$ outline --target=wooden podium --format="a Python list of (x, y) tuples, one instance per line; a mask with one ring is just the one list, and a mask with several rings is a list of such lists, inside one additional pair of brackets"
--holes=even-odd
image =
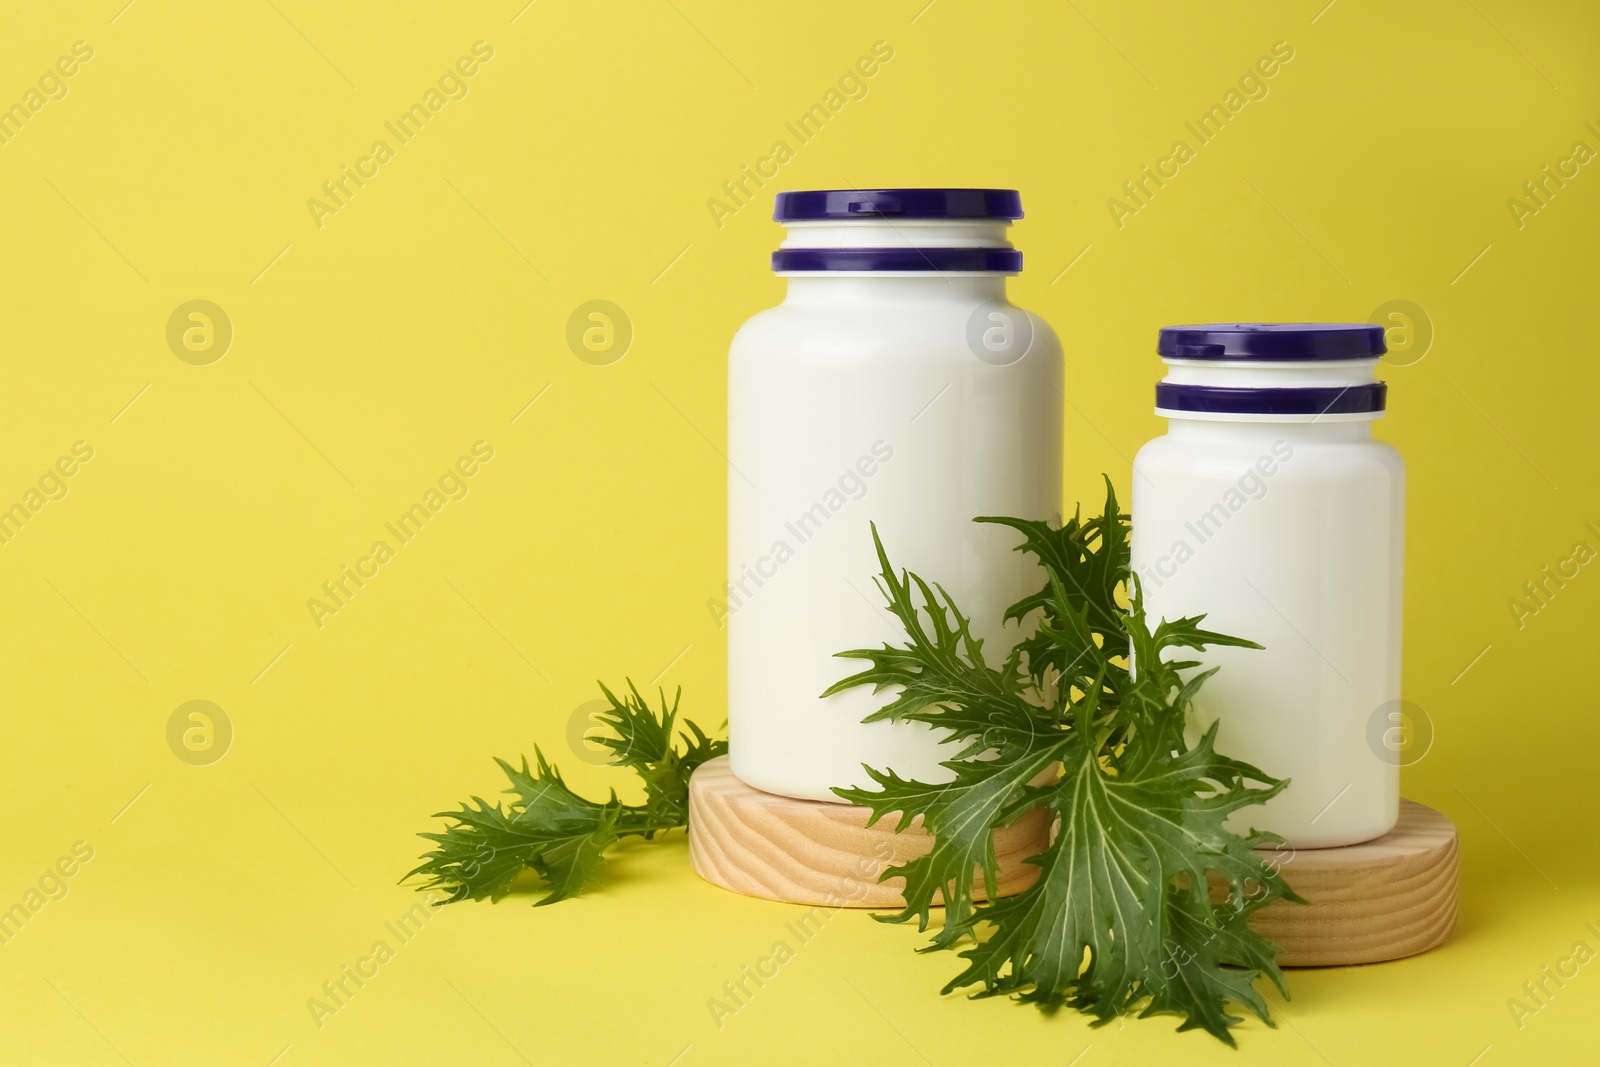
[[(1278, 901), (1254, 914), (1251, 925), (1280, 948), (1279, 963), (1290, 967), (1371, 963), (1417, 954), (1442, 944), (1456, 925), (1459, 845), (1455, 828), (1447, 817), (1421, 804), (1402, 800), (1399, 823), (1390, 833), (1374, 841), (1345, 847), (1264, 853), (1308, 905)], [(885, 909), (902, 907), (903, 879), (876, 880), (886, 867), (901, 865), (929, 851), (932, 839), (916, 823), (898, 835), (890, 818), (868, 827), (869, 810), (855, 806), (764, 794), (734, 777), (724, 756), (699, 767), (690, 782), (688, 838), (692, 868), (707, 881), (741, 894), (797, 904)], [(1046, 848), (1051, 830), (1048, 811), (1033, 812), (995, 835), (1000, 896), (1021, 892), (1035, 880), (1038, 869), (1022, 861)]]

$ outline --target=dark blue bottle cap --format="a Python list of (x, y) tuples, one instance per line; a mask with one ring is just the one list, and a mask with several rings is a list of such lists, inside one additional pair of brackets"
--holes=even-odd
[(816, 272), (888, 272), (969, 273), (980, 272), (1014, 274), (1022, 270), (1022, 253), (1012, 249), (966, 248), (794, 248), (778, 250), (772, 254), (772, 269), (779, 273)]
[(1222, 415), (1323, 416), (1375, 413), (1384, 412), (1386, 407), (1386, 383), (1370, 382), (1345, 386), (1265, 388), (1257, 387), (1222, 387), (1162, 382), (1156, 385), (1156, 407), (1159, 412), (1164, 411)]
[(888, 189), (788, 191), (777, 193), (773, 218), (780, 222), (871, 219), (876, 218), (933, 219), (980, 219), (1015, 220), (1023, 217), (1019, 193), (1014, 190), (955, 188), (898, 188)]
[(1159, 331), (1158, 354), (1167, 359), (1198, 359), (1256, 361), (1326, 361), (1376, 359), (1387, 352), (1383, 326), (1363, 324), (1220, 323), (1164, 327)]

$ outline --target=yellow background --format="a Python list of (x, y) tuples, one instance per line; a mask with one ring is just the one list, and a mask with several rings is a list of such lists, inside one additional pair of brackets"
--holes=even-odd
[[(1591, 690), (1600, 579), (1585, 569), (1519, 630), (1506, 602), (1582, 539), (1600, 548), (1592, 315), (1600, 178), (1590, 163), (1519, 229), (1506, 202), (1581, 140), (1600, 150), (1595, 15), (1581, 4), (1348, 0), (1154, 7), (1106, 3), (997, 5), (958, 0), (753, 5), (709, 0), (432, 4), (109, 1), (6, 6), (0, 21), (0, 105), (19, 99), (80, 39), (95, 54), (0, 152), (4, 374), (0, 395), (0, 507), (16, 502), (80, 439), (95, 455), (0, 551), (4, 709), (0, 909), (18, 901), (79, 840), (95, 855), (0, 953), (0, 1060), (8, 1064), (733, 1063), (1113, 1062), (1530, 1063), (1593, 1057), (1600, 965), (1588, 966), (1520, 1029), (1506, 1003), (1600, 924), (1593, 795), (1599, 736)], [(1363, 319), (1393, 299), (1421, 307), (1436, 337), (1386, 369), (1393, 413), (1379, 428), (1411, 469), (1405, 687), (1437, 732), (1433, 751), (1406, 772), (1406, 794), (1451, 813), (1462, 830), (1464, 894), (1459, 934), (1431, 956), (1377, 967), (1297, 973), (1280, 1029), (1243, 1026), (1240, 1057), (1163, 1019), (1091, 1031), (1079, 1017), (935, 994), (956, 961), (912, 953), (918, 935), (843, 913), (721, 1030), (705, 1003), (780, 938), (795, 909), (727, 895), (691, 875), (682, 840), (617, 856), (604, 892), (545, 910), (523, 898), (444, 909), (320, 1029), (306, 1004), (420, 898), (398, 885), (436, 811), (502, 785), (490, 757), (547, 748), (581, 787), (615, 780), (568, 750), (566, 724), (600, 679), (683, 686), (689, 715), (711, 728), (724, 721), (724, 641), (705, 604), (721, 587), (724, 544), (724, 352), (739, 322), (782, 296), (766, 265), (777, 189), (866, 184), (988, 185), (1020, 188), (1028, 214), (1013, 234), (1028, 260), (1013, 297), (1055, 324), (1068, 349), (1067, 498), (1095, 500), (1101, 470), (1126, 491), (1131, 453), (1162, 427), (1151, 413), (1155, 330), (1167, 322)], [(337, 615), (316, 627), (305, 604), (480, 439), (495, 459)], [(1295, 58), (1120, 230), (1105, 203), (1281, 40)], [(747, 207), (717, 226), (706, 204), (881, 39), (895, 55)], [(481, 39), (495, 50), (467, 87), (319, 229), (306, 203)], [(624, 307), (636, 334), (624, 358), (604, 367), (581, 362), (563, 339), (572, 309), (594, 298)], [(224, 708), (235, 734), (221, 761), (192, 767), (167, 748), (168, 717), (193, 698)], [(191, 366), (167, 347), (167, 318), (192, 298), (223, 307), (235, 336), (221, 361)]]

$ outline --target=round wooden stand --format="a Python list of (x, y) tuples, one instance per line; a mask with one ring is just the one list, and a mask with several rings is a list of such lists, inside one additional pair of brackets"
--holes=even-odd
[[(1422, 805), (1402, 799), (1399, 824), (1389, 835), (1371, 842), (1339, 848), (1262, 852), (1308, 904), (1275, 903), (1253, 915), (1252, 926), (1282, 949), (1278, 960), (1284, 966), (1319, 966), (1377, 962), (1420, 953), (1443, 943), (1454, 928), (1457, 904), (1458, 841), (1450, 819)], [(688, 838), (692, 868), (707, 881), (741, 894), (792, 903), (869, 908), (901, 908), (903, 879), (877, 882), (880, 872), (925, 854), (933, 843), (917, 822), (897, 835), (889, 818), (869, 827), (867, 808), (766, 794), (744, 784), (733, 775), (725, 756), (699, 767), (690, 782)], [(1031, 885), (1039, 871), (1023, 861), (1047, 847), (1050, 827), (1042, 810), (995, 834), (1000, 896), (1015, 894)]]
[(1441, 945), (1454, 929), (1457, 914), (1459, 845), (1456, 829), (1448, 817), (1422, 804), (1401, 799), (1398, 825), (1388, 834), (1371, 842), (1335, 848), (1262, 852), (1308, 905), (1278, 901), (1252, 915), (1252, 927), (1280, 948), (1279, 963), (1286, 966), (1319, 966), (1373, 963), (1417, 954)]
[[(903, 865), (931, 850), (932, 838), (922, 831), (920, 817), (904, 833), (895, 833), (893, 816), (868, 827), (869, 809), (846, 804), (796, 799), (758, 791), (734, 777), (725, 756), (708, 761), (693, 774), (689, 787), (689, 848), (692, 868), (707, 881), (741, 894), (786, 902), (868, 908), (902, 908), (904, 878), (876, 881), (886, 867)], [(1037, 811), (994, 835), (999, 871), (999, 894), (1007, 897), (1035, 882), (1039, 869), (1022, 861), (1045, 850), (1050, 829), (1046, 811)]]

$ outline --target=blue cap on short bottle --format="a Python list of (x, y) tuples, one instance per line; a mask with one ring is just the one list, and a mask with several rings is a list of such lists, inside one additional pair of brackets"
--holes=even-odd
[(1167, 359), (1188, 359), (1301, 362), (1376, 359), (1387, 351), (1383, 326), (1363, 324), (1299, 323), (1219, 323), (1163, 327), (1159, 332), (1158, 354)]
[(1156, 387), (1156, 412), (1173, 417), (1212, 418), (1233, 416), (1299, 421), (1305, 418), (1337, 420), (1379, 417), (1386, 409), (1386, 383), (1372, 380), (1369, 368), (1314, 370), (1320, 365), (1373, 363), (1387, 351), (1383, 327), (1369, 324), (1220, 323), (1166, 327), (1160, 330), (1157, 351), (1169, 363), (1254, 365), (1262, 370), (1274, 366), (1285, 368), (1282, 384), (1260, 384), (1259, 369), (1250, 384), (1239, 384), (1232, 371), (1219, 366), (1210, 382), (1186, 380), (1159, 382)]

